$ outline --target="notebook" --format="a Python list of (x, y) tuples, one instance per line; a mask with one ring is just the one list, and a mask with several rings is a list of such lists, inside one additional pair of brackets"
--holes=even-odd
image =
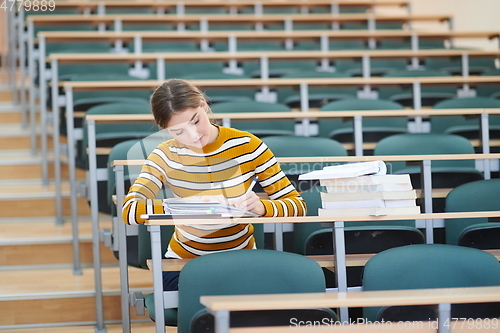
[(246, 210), (231, 206), (224, 205), (217, 201), (208, 201), (199, 199), (179, 198), (174, 198), (170, 199), (164, 199), (164, 206), (165, 214), (145, 214), (141, 215), (141, 218), (148, 219), (162, 219), (185, 218), (193, 219), (194, 218), (210, 218), (233, 217), (258, 217), (261, 215)]

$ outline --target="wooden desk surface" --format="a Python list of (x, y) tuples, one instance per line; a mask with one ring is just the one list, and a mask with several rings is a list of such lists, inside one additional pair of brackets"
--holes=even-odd
[[(280, 78), (261, 79), (257, 78), (253, 79), (215, 80), (211, 79), (203, 80), (190, 80), (191, 83), (203, 89), (218, 88), (229, 88), (260, 87), (264, 86), (271, 87), (298, 87), (302, 83), (306, 83), (311, 86), (331, 86), (335, 85), (352, 86), (362, 86), (366, 85), (377, 86), (386, 86), (418, 83), (428, 85), (457, 85), (467, 83), (471, 84), (484, 83), (500, 83), (500, 76), (451, 76), (449, 77), (381, 77), (359, 78), (292, 78), (288, 79)], [(74, 90), (85, 91), (112, 89), (149, 89), (154, 90), (164, 82), (159, 80), (134, 80), (132, 81), (67, 81), (59, 82), (59, 86), (66, 87), (72, 87)]]
[[(176, 0), (143, 0), (139, 1), (131, 0), (113, 0), (109, 1), (103, 0), (56, 0), (56, 7), (96, 7), (101, 4), (112, 7), (144, 7), (149, 6), (153, 7), (176, 6), (179, 2)], [(400, 7), (409, 5), (410, 1), (402, 0), (335, 0), (339, 5), (371, 7), (376, 6), (396, 6)], [(254, 0), (232, 0), (228, 1), (216, 0), (190, 0), (185, 2), (186, 6), (233, 6), (254, 5), (259, 2)], [(265, 6), (302, 6), (325, 5), (331, 5), (332, 0), (288, 0), (285, 2), (278, 0), (264, 0), (260, 2)]]
[(88, 15), (84, 14), (78, 15), (73, 14), (51, 15), (29, 15), (26, 20), (34, 22), (36, 26), (74, 23), (112, 23), (118, 19), (124, 22), (147, 23), (170, 22), (168, 23), (187, 22), (195, 23), (204, 20), (211, 22), (227, 23), (230, 17), (231, 24), (236, 24), (239, 22), (282, 22), (286, 20), (291, 20), (294, 22), (312, 22), (316, 23), (325, 22), (364, 22), (371, 20), (389, 22), (434, 21), (441, 22), (451, 20), (451, 15), (439, 14), (415, 15), (411, 14), (389, 15), (385, 14), (363, 13), (348, 14), (314, 13), (307, 13), (293, 14), (289, 13), (277, 14), (264, 14), (260, 15), (252, 14), (220, 14), (216, 13), (196, 14), (189, 14), (181, 15), (173, 13), (171, 14), (108, 14), (104, 15), (94, 14)]
[(373, 216), (369, 215), (359, 216), (314, 216), (292, 217), (261, 217), (255, 218), (251, 217), (239, 218), (220, 218), (198, 219), (190, 219), (186, 218), (178, 219), (158, 219), (146, 221), (146, 225), (154, 226), (173, 225), (192, 225), (215, 224), (227, 224), (242, 223), (263, 224), (286, 223), (310, 223), (314, 222), (331, 223), (335, 221), (353, 222), (358, 221), (379, 221), (402, 220), (446, 219), (475, 218), (500, 217), (500, 211), (482, 211), (480, 212), (464, 212), (442, 213), (428, 213), (400, 215), (391, 215)]
[[(233, 120), (253, 119), (257, 118), (262, 119), (290, 119), (315, 118), (319, 119), (324, 118), (342, 118), (358, 116), (369, 117), (404, 116), (435, 116), (439, 115), (443, 116), (466, 115), (479, 115), (485, 113), (492, 114), (500, 114), (500, 109), (490, 108), (492, 109), (436, 109), (416, 110), (412, 109), (396, 110), (370, 110), (348, 111), (321, 111), (299, 112), (259, 112), (237, 113), (227, 113), (209, 114), (209, 118), (218, 120), (226, 118)], [(93, 120), (97, 123), (117, 123), (138, 122), (142, 121), (151, 123), (154, 119), (152, 114), (120, 114), (106, 115), (86, 115), (85, 120)]]
[[(391, 155), (377, 156), (373, 155), (363, 156), (341, 156), (307, 157), (278, 157), (277, 160), (280, 163), (321, 163), (350, 162), (377, 161), (377, 160), (388, 161), (403, 161), (444, 160), (465, 160), (488, 159), (496, 159), (500, 158), (500, 153), (494, 153), (490, 154), (452, 154), (430, 155)], [(111, 166), (125, 165), (128, 166), (142, 166), (146, 160), (115, 160), (111, 162)]]
[(369, 307), (374, 306), (407, 305), (423, 305), (445, 303), (467, 303), (496, 302), (500, 301), (500, 286), (490, 287), (452, 288), (399, 290), (383, 291), (347, 292), (331, 293), (276, 294), (268, 295), (242, 295), (220, 296), (201, 296), (200, 301), (204, 306), (213, 311), (225, 310), (234, 311), (315, 308)]
[(243, 24), (268, 23), (283, 23), (286, 21), (290, 21), (294, 23), (312, 23), (317, 24), (321, 23), (346, 22), (358, 22), (365, 23), (370, 20), (372, 20), (378, 23), (383, 22), (406, 23), (411, 22), (445, 22), (451, 20), (451, 15), (388, 15), (367, 13), (359, 14), (323, 14), (319, 13), (311, 14), (265, 14), (261, 15), (249, 14), (209, 14), (187, 14), (183, 15), (173, 14), (115, 14), (101, 15), (97, 14), (89, 15), (33, 15), (27, 17), (28, 21), (32, 21), (36, 27), (69, 24), (77, 25), (83, 23), (87, 24), (91, 23), (96, 24), (102, 23), (111, 24), (118, 20), (125, 24), (130, 23), (134, 24), (177, 23), (197, 24), (201, 21), (205, 21), (210, 25), (214, 25), (227, 24), (229, 19), (232, 25)]
[(419, 58), (421, 59), (429, 57), (456, 57), (465, 54), (471, 57), (500, 57), (500, 50), (469, 50), (447, 49), (437, 49), (435, 50), (375, 50), (329, 51), (325, 52), (321, 51), (265, 51), (259, 52), (239, 51), (235, 53), (229, 52), (184, 52), (174, 53), (170, 52), (144, 53), (137, 54), (133, 53), (126, 53), (122, 54), (112, 53), (52, 53), (45, 59), (48, 62), (55, 58), (60, 62), (68, 63), (75, 62), (97, 62), (134, 61), (138, 60), (154, 62), (158, 59), (164, 59), (167, 61), (200, 61), (200, 56), (202, 56), (204, 61), (211, 60), (215, 61), (220, 60), (234, 59), (241, 60), (259, 60), (263, 57), (267, 57), (271, 61), (282, 61), (285, 59), (304, 60), (313, 59), (361, 58), (364, 56), (368, 56), (372, 58)]
[(105, 31), (92, 32), (82, 31), (76, 31), (72, 32), (66, 31), (42, 31), (38, 33), (38, 37), (42, 36), (51, 41), (66, 41), (103, 40), (132, 40), (136, 36), (140, 36), (144, 39), (156, 39), (163, 40), (167, 39), (186, 40), (204, 39), (211, 40), (226, 40), (229, 36), (233, 36), (239, 39), (257, 40), (268, 39), (304, 39), (319, 38), (322, 36), (326, 36), (330, 38), (341, 39), (361, 38), (363, 39), (372, 38), (376, 39), (385, 38), (408, 38), (414, 35), (421, 37), (434, 38), (486, 38), (491, 39), (500, 36), (500, 31), (449, 31), (439, 32), (435, 31), (397, 30), (296, 30), (292, 31), (280, 30), (264, 30), (262, 31), (209, 31), (205, 32), (199, 31), (125, 31), (121, 32)]
[[(369, 259), (376, 254), (346, 254), (346, 267), (355, 267), (364, 266)], [(162, 271), (180, 271), (185, 264), (192, 259), (162, 259)], [(327, 268), (332, 271), (334, 271), (334, 255), (311, 255), (307, 256), (315, 261), (322, 267)], [(490, 253), (500, 260), (500, 250), (486, 250), (484, 251)], [(150, 258), (147, 262), (148, 269), (153, 271), (152, 261)]]

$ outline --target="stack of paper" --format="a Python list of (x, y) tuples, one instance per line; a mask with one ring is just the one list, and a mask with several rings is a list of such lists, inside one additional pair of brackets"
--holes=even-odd
[(413, 188), (408, 174), (394, 175), (386, 175), (386, 167), (383, 161), (357, 163), (326, 167), (321, 170), (301, 175), (298, 179), (320, 179), (320, 185), (326, 187), (326, 192), (321, 192), (322, 206), (317, 213), (321, 216), (374, 215), (391, 215), (414, 214), (420, 213), (420, 208), (416, 204), (416, 193)]
[(160, 219), (183, 218), (202, 218), (235, 217), (258, 217), (259, 215), (249, 211), (235, 207), (222, 204), (217, 201), (209, 201), (200, 199), (186, 198), (171, 198), (163, 200), (164, 214), (145, 214), (141, 215), (141, 218), (148, 219)]

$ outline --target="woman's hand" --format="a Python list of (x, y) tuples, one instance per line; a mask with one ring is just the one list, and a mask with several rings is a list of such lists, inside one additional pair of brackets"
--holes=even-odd
[(264, 205), (259, 198), (255, 192), (251, 191), (247, 193), (240, 197), (231, 199), (227, 199), (230, 205), (244, 210), (251, 211), (259, 215), (265, 215), (265, 209)]

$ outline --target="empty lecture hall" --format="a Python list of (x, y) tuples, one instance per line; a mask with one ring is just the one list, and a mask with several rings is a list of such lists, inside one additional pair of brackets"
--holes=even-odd
[(8, 333), (158, 333), (402, 332), (415, 333), (500, 332), (500, 21), (499, 0), (0, 0), (0, 331)]

